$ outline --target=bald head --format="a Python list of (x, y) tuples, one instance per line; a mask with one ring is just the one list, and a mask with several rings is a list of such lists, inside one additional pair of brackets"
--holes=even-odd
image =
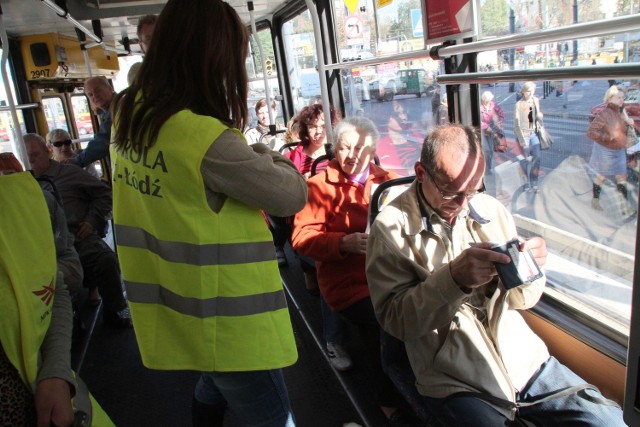
[(23, 136), (29, 162), (34, 173), (37, 177), (43, 175), (49, 167), (51, 159), (50, 158), (50, 154), (45, 140), (38, 134), (29, 133)]
[(104, 110), (108, 110), (114, 95), (114, 91), (105, 77), (93, 77), (86, 80), (84, 90), (85, 93), (94, 107)]

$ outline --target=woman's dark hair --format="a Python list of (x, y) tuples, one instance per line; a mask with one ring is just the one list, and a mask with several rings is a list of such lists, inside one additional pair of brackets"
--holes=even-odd
[(195, 114), (213, 117), (232, 127), (244, 129), (247, 122), (248, 111), (246, 103), (248, 86), (245, 62), (247, 55), (249, 36), (246, 28), (233, 8), (228, 4), (219, 0), (169, 0), (159, 18), (154, 31), (153, 39), (142, 65), (130, 87), (116, 96), (113, 115), (116, 128), (114, 142), (118, 149), (131, 148), (139, 152), (145, 145), (150, 146), (154, 145), (161, 127), (172, 116), (182, 110), (190, 110)]
[[(318, 119), (318, 118), (323, 112), (322, 104), (312, 104), (302, 109), (298, 116), (299, 136), (300, 142), (304, 148), (310, 144), (309, 136), (309, 126)], [(340, 115), (332, 106), (330, 107), (331, 113), (331, 126), (333, 127), (340, 121)], [(325, 116), (325, 118), (325, 124), (327, 121)]]

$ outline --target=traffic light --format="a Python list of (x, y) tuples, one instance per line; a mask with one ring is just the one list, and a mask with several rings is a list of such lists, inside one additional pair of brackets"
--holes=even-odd
[(273, 61), (270, 59), (266, 59), (265, 62), (265, 67), (266, 73), (267, 75), (271, 75), (273, 71)]

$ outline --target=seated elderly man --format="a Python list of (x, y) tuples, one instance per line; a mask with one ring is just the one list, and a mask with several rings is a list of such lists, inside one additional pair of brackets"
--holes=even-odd
[[(517, 236), (517, 230), (511, 214), (497, 199), (481, 193), (485, 165), (480, 138), (473, 129), (459, 125), (447, 125), (434, 129), (424, 142), (420, 160), (415, 164), (416, 180), (407, 191), (391, 202), (376, 218), (368, 240), (366, 270), (371, 296), (378, 320), (387, 332), (404, 341), (408, 356), (426, 405), (440, 424), (447, 426), (500, 426), (529, 424), (544, 425), (623, 426), (621, 409), (548, 354), (547, 346), (528, 326), (517, 310), (528, 309), (536, 304), (545, 286), (544, 274), (507, 290), (497, 274), (495, 265), (510, 263), (509, 255), (491, 250), (492, 242), (506, 242)], [(517, 251), (530, 251), (540, 267), (545, 264), (547, 249), (544, 239), (535, 237), (518, 243)]]
[(24, 140), (30, 164), (36, 177), (45, 176), (52, 180), (61, 197), (69, 229), (75, 238), (75, 247), (80, 257), (85, 277), (85, 283), (97, 286), (104, 301), (104, 319), (106, 324), (116, 327), (132, 327), (129, 311), (123, 293), (119, 264), (116, 255), (95, 231), (111, 212), (112, 198), (110, 187), (75, 165), (63, 165), (49, 158), (49, 153), (45, 140), (37, 134), (26, 134)]

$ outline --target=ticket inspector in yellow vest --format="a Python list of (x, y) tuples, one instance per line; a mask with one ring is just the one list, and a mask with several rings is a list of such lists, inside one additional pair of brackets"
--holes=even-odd
[[(8, 359), (18, 372), (24, 382), (34, 390), (42, 360), (41, 347), (57, 308), (56, 287), (62, 279), (62, 275), (57, 273), (56, 253), (49, 211), (40, 186), (29, 172), (0, 176), (0, 262), (0, 312), (2, 316), (2, 326), (0, 330), (0, 343)], [(100, 426), (113, 426), (113, 424), (78, 379), (78, 383), (74, 384), (76, 394), (72, 401), (74, 412), (82, 411), (85, 425)], [(73, 375), (69, 366), (68, 378), (72, 379)]]
[[(118, 251), (139, 346), (144, 366), (155, 369), (231, 372), (278, 369), (292, 364), (298, 359), (290, 319), (275, 256), (272, 237), (260, 212), (228, 197), (220, 213), (214, 213), (209, 206), (199, 166), (211, 144), (227, 127), (215, 118), (200, 116), (185, 110), (174, 115), (164, 124), (154, 145), (139, 152), (128, 149), (117, 151), (112, 146), (114, 210)], [(186, 145), (174, 141), (190, 141)]]

